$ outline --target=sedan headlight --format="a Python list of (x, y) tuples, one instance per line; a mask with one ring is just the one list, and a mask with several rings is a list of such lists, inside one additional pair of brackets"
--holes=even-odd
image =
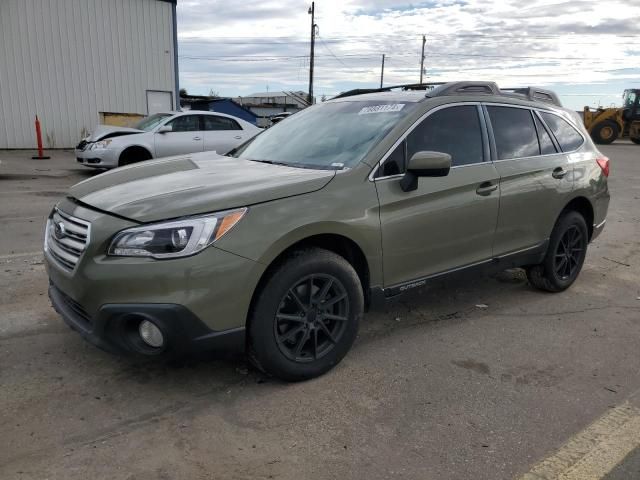
[(93, 150), (99, 150), (106, 149), (112, 141), (111, 139), (108, 139), (104, 140), (98, 141), (92, 144), (90, 149)]
[(120, 232), (113, 239), (108, 249), (108, 255), (117, 256), (151, 257), (157, 259), (161, 259), (183, 257), (195, 254), (212, 244), (235, 226), (246, 213), (247, 208), (241, 208), (182, 220), (153, 224), (127, 229)]

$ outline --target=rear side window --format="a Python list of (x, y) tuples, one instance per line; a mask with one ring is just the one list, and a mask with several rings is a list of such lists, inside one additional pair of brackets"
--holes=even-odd
[(483, 162), (483, 148), (481, 127), (477, 107), (473, 105), (465, 105), (445, 108), (436, 112), (429, 116), (414, 130), (407, 136), (407, 159), (419, 151), (435, 151), (451, 154), (453, 166), (474, 164)]
[(211, 115), (203, 115), (203, 130), (208, 131), (235, 130), (241, 130), (241, 128), (237, 122), (230, 118), (222, 117)]
[(549, 134), (535, 114), (534, 117), (540, 145), (540, 152), (544, 155), (557, 153), (556, 148)]
[(527, 109), (507, 107), (488, 106), (487, 109), (489, 113), (492, 128), (496, 145), (497, 155), (499, 160), (536, 156), (540, 154), (540, 148), (538, 143), (538, 139), (531, 111)]
[(578, 148), (583, 144), (583, 139), (576, 129), (565, 120), (558, 116), (550, 113), (541, 112), (542, 117), (553, 133), (561, 148), (565, 152), (576, 150)]

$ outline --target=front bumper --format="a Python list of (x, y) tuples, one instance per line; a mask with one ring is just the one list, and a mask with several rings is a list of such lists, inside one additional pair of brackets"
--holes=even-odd
[[(58, 289), (53, 283), (49, 285), (49, 297), (54, 308), (68, 325), (85, 339), (96, 346), (111, 353), (142, 355), (147, 356), (169, 356), (207, 351), (226, 352), (243, 352), (245, 345), (245, 328), (241, 327), (222, 331), (212, 331), (197, 317), (184, 306), (173, 304), (104, 304), (94, 317), (89, 316), (82, 306)], [(138, 333), (138, 325), (143, 320), (150, 320), (162, 331), (165, 342), (161, 348), (148, 347), (141, 339)]]
[(266, 266), (212, 246), (193, 256), (167, 260), (127, 257), (109, 257), (105, 253), (114, 233), (137, 224), (83, 207), (66, 198), (59, 204), (59, 209), (74, 217), (90, 224), (90, 241), (73, 268), (63, 266), (46, 250), (44, 256), (45, 266), (51, 286), (50, 297), (54, 306), (68, 324), (88, 340), (106, 350), (134, 351), (128, 337), (135, 319), (147, 318), (163, 328), (172, 350), (233, 349), (244, 342), (244, 329), (253, 293)]
[(92, 150), (88, 149), (84, 150), (75, 149), (75, 154), (77, 163), (90, 167), (99, 168), (114, 168), (118, 166), (118, 153), (112, 149), (106, 148), (108, 149)]

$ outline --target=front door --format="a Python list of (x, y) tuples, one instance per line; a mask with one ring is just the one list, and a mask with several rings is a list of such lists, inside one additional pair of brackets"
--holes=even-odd
[(203, 151), (203, 134), (200, 124), (200, 115), (188, 114), (174, 118), (165, 125), (172, 127), (172, 131), (161, 133), (155, 133), (154, 137), (156, 157), (163, 157)]
[[(498, 213), (499, 197), (498, 174), (489, 157), (488, 144), (481, 120), (479, 106), (474, 104), (441, 107), (425, 118), (394, 151), (380, 168), (375, 181), (379, 199), (385, 289), (439, 273), (489, 260), (492, 256), (492, 246)], [(447, 177), (420, 177), (416, 191), (404, 192), (399, 186), (407, 159), (417, 151), (438, 151), (452, 155), (452, 169)]]

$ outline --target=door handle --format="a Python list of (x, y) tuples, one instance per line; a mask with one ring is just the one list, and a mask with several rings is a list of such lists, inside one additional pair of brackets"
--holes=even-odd
[(195, 141), (198, 141), (202, 139), (200, 138), (202, 137), (197, 136), (193, 137), (194, 142)]
[(564, 178), (567, 175), (568, 171), (561, 167), (557, 167), (557, 168), (553, 170), (552, 174), (553, 178), (560, 179)]
[(495, 184), (489, 181), (480, 184), (476, 190), (476, 193), (479, 195), (485, 196), (489, 195), (494, 191), (498, 189), (498, 185), (496, 182)]
[(234, 139), (242, 139), (242, 136), (238, 135), (234, 136)]

